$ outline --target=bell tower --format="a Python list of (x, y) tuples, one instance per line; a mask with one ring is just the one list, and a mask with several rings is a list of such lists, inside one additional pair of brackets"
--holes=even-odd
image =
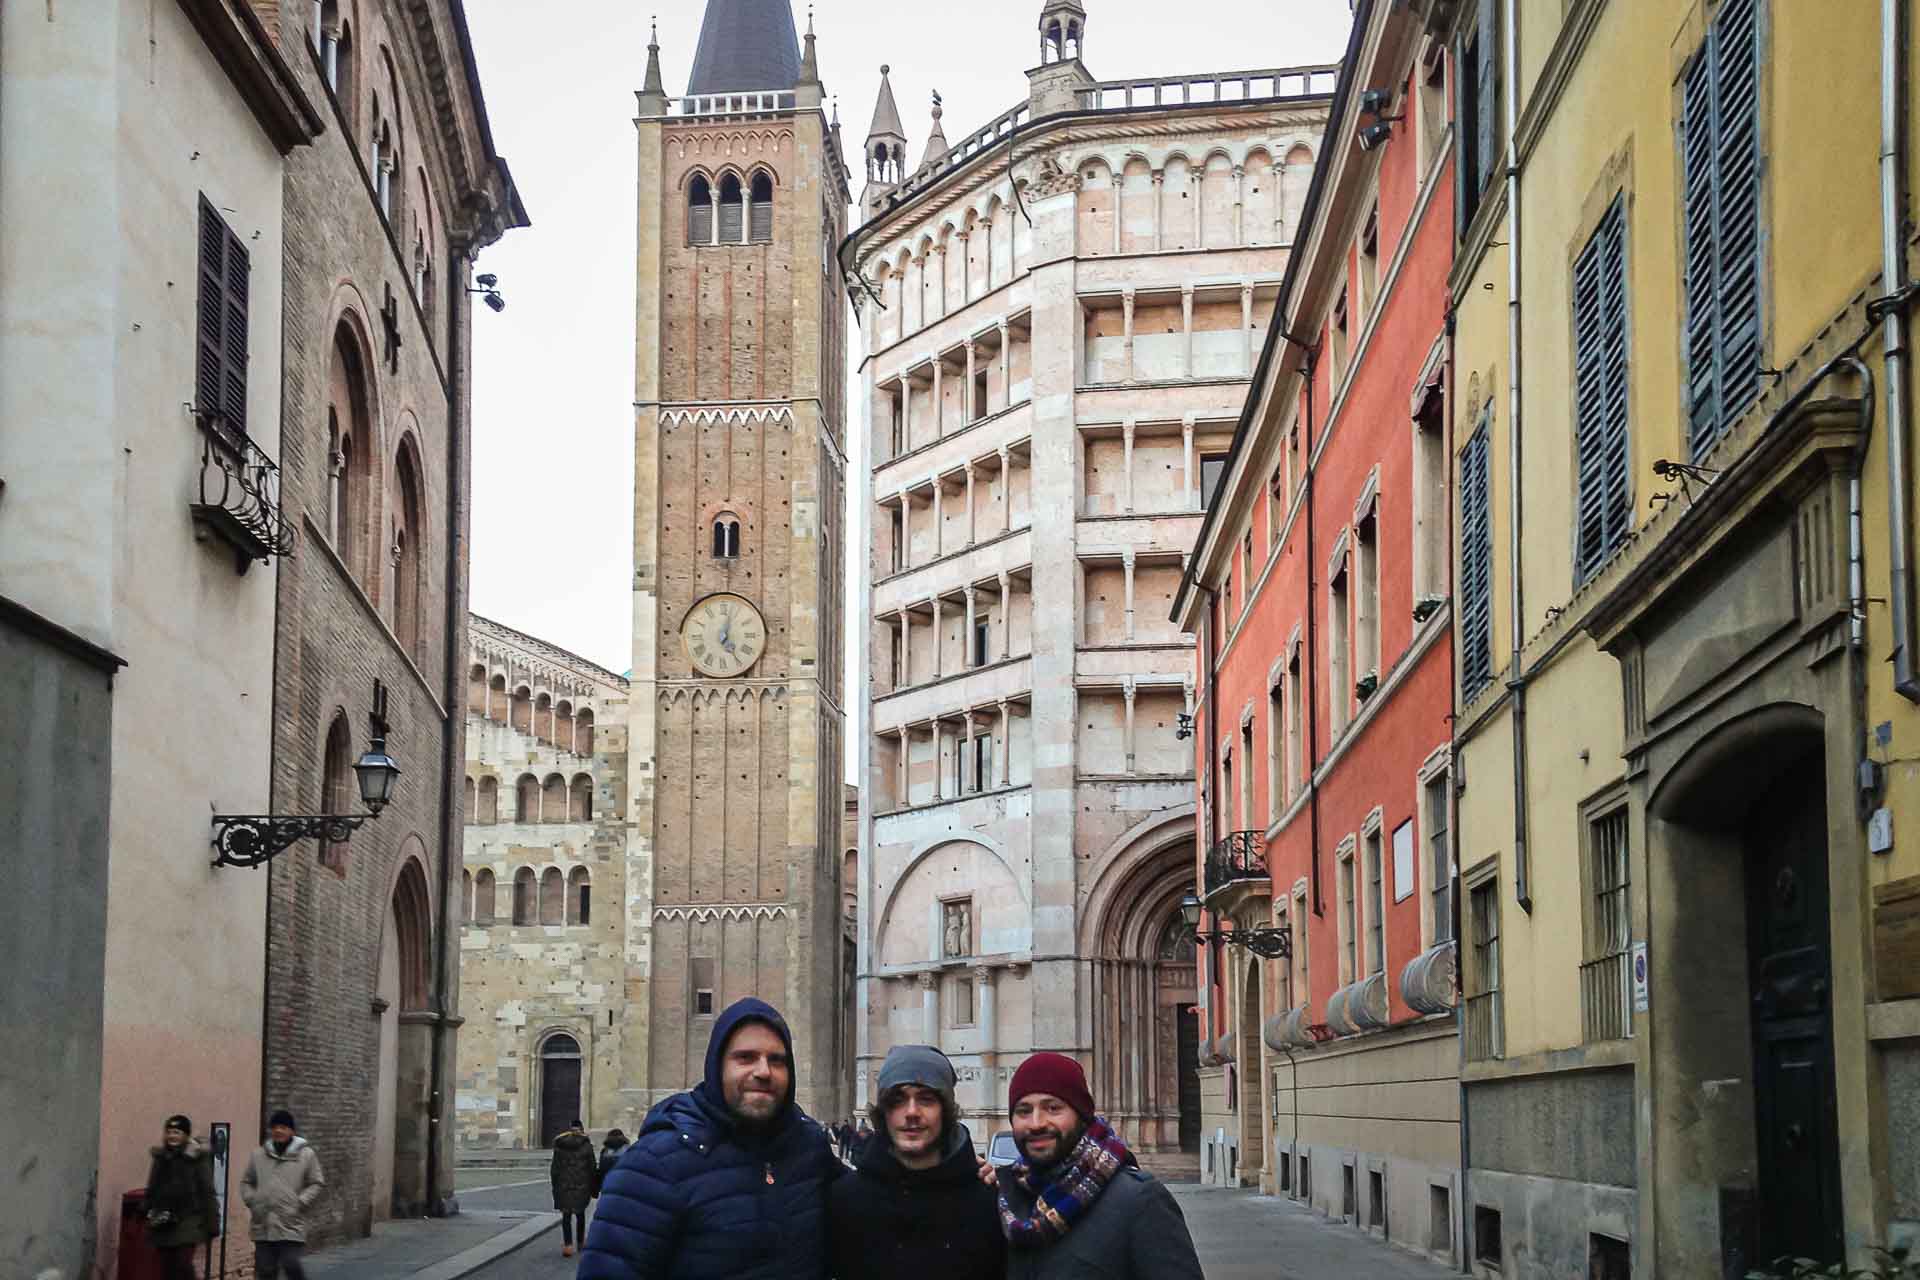
[(862, 218), (869, 218), (884, 205), (886, 197), (899, 187), (906, 177), (907, 139), (889, 79), (890, 67), (884, 63), (880, 68), (881, 78), (874, 112), (864, 147), (866, 162), (866, 184), (861, 195)]
[(1044, 0), (1039, 20), (1041, 58), (1039, 65), (1029, 70), (1031, 115), (1035, 118), (1081, 108), (1083, 91), (1096, 82), (1083, 63), (1086, 11), (1080, 0)]
[(699, 1081), (712, 1018), (734, 999), (755, 994), (782, 1009), (796, 1035), (796, 1096), (811, 1114), (841, 1114), (852, 1069), (841, 1028), (840, 828), (842, 803), (842, 553), (846, 299), (834, 255), (844, 231), (850, 184), (835, 132), (825, 114), (810, 22), (803, 49), (787, 0), (709, 0), (683, 95), (668, 97), (655, 35), (638, 101), (633, 644), (629, 821), (642, 856), (623, 891), (628, 983), (623, 1061), (646, 1066), (622, 1084), (638, 1109)]

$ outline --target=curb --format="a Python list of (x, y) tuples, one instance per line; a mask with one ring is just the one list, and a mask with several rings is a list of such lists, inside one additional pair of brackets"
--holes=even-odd
[(555, 1212), (546, 1212), (533, 1217), (462, 1252), (413, 1274), (413, 1280), (458, 1280), (515, 1251), (559, 1226), (561, 1217)]

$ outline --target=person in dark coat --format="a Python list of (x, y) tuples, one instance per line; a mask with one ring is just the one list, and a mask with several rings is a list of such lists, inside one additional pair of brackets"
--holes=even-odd
[(609, 1130), (604, 1139), (597, 1165), (593, 1190), (593, 1195), (597, 1198), (600, 1194), (606, 1177), (615, 1165), (629, 1142), (622, 1129), (616, 1127)]
[(707, 1050), (704, 1079), (695, 1089), (666, 1098), (648, 1113), (639, 1135), (607, 1176), (577, 1272), (578, 1280), (825, 1280), (827, 1273), (827, 1197), (829, 1184), (847, 1170), (831, 1153), (824, 1129), (794, 1103), (792, 1035), (782, 1015), (761, 1000), (747, 998), (730, 1005), (715, 1022)]
[(561, 1212), (563, 1231), (563, 1257), (573, 1257), (576, 1227), (583, 1246), (585, 1239), (585, 1212), (596, 1191), (598, 1170), (592, 1141), (585, 1132), (582, 1121), (575, 1119), (569, 1128), (555, 1139), (550, 1166), (550, 1178), (555, 1209)]
[(1167, 1188), (1143, 1170), (1120, 1138), (1096, 1111), (1080, 1063), (1065, 1055), (1044, 1052), (1032, 1055), (1015, 1071), (1010, 1090), (1012, 1130), (1023, 1160), (998, 1172), (998, 1209), (1008, 1240), (1008, 1280), (1069, 1280), (1096, 1275), (1112, 1280), (1202, 1280), (1202, 1272), (1183, 1215)]
[(212, 1153), (192, 1135), (190, 1118), (176, 1114), (165, 1121), (162, 1144), (151, 1149), (151, 1162), (144, 1203), (150, 1240), (161, 1256), (164, 1280), (195, 1280), (194, 1255), (201, 1245), (219, 1234), (218, 1205), (214, 1186)]
[(955, 1101), (955, 1072), (949, 1060), (936, 1047), (899, 1045), (890, 1050), (879, 1071), (879, 1102), (871, 1109), (875, 1135), (859, 1155), (856, 1174), (836, 1181), (829, 1196), (834, 1277), (844, 1280), (1004, 1280), (1007, 1252), (998, 1214), (996, 1190), (981, 1181), (971, 1138)]

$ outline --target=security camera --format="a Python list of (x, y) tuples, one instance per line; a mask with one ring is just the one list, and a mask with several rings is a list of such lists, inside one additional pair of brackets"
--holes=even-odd
[(1390, 122), (1381, 122), (1361, 128), (1357, 134), (1357, 140), (1362, 151), (1371, 151), (1387, 142), (1391, 135), (1392, 127)]
[(483, 300), (490, 309), (498, 314), (506, 309), (506, 303), (502, 295), (496, 291), (490, 291), (483, 295)]
[(476, 277), (476, 283), (486, 289), (492, 289), (496, 287), (498, 283), (497, 275), (490, 273), (481, 274)]
[(1380, 114), (1390, 105), (1392, 98), (1392, 90), (1387, 88), (1374, 88), (1363, 91), (1360, 98), (1360, 109), (1362, 113), (1376, 115)]

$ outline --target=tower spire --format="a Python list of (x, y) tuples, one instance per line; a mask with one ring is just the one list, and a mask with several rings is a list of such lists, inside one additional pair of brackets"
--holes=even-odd
[(660, 53), (657, 31), (657, 14), (651, 20), (647, 64), (643, 86), (638, 96), (640, 113), (644, 116), (663, 115), (667, 112), (667, 100), (660, 63)]
[(812, 6), (809, 5), (802, 58), (798, 83), (804, 84), (817, 85), (819, 80)]
[(920, 166), (922, 170), (944, 158), (948, 154), (949, 145), (944, 133), (942, 124), (943, 106), (940, 94), (936, 89), (932, 94), (931, 119), (931, 130)]
[(868, 180), (861, 197), (862, 210), (869, 216), (883, 204), (886, 196), (904, 181), (907, 139), (889, 80), (890, 67), (884, 64), (880, 67), (881, 77), (875, 108), (864, 147)]

